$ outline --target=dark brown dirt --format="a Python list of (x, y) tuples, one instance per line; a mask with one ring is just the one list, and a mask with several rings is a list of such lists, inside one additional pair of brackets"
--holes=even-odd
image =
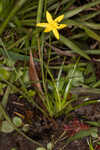
[[(34, 140), (35, 140), (42, 144), (42, 145), (46, 147), (46, 144), (51, 141), (56, 141), (64, 131), (64, 125), (69, 123), (68, 122), (70, 121), (70, 116), (68, 119), (67, 116), (62, 116), (57, 119), (50, 120), (43, 117), (41, 113), (34, 109), (34, 112), (32, 109), (31, 105), (27, 103), (25, 99), (21, 100), (21, 104), (23, 105), (18, 105), (20, 104), (20, 100), (19, 100), (17, 95), (11, 95), (9, 98), (9, 102), (7, 107), (7, 111), (9, 115), (12, 119), (13, 116), (15, 116), (15, 112), (19, 112), (20, 113), (25, 117), (23, 120), (24, 123), (26, 123), (30, 124), (30, 129), (27, 135)], [(38, 146), (29, 141), (17, 133), (15, 132), (8, 134), (0, 133), (0, 150), (11, 150), (11, 148), (16, 148), (16, 150), (35, 150)], [(76, 119), (81, 120), (85, 115), (85, 118), (93, 121), (99, 121), (100, 119), (100, 104), (98, 103), (99, 104), (88, 105), (76, 110), (76, 111), (71, 113), (71, 119), (78, 118)], [(73, 142), (67, 145), (66, 144), (67, 138), (56, 143), (54, 147), (54, 150), (60, 150), (64, 147), (64, 148), (64, 150), (89, 150), (89, 148), (87, 142), (87, 137), (81, 140), (76, 140)], [(64, 135), (67, 136), (67, 135), (68, 134)], [(64, 145), (65, 145), (66, 145), (65, 148)]]

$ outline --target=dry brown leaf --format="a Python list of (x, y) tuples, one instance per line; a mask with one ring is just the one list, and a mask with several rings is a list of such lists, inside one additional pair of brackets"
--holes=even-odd
[(31, 81), (34, 81), (33, 85), (38, 89), (41, 94), (43, 94), (43, 93), (39, 79), (35, 66), (34, 60), (33, 59), (32, 52), (30, 49), (30, 63), (29, 70), (29, 74)]
[[(45, 99), (45, 97), (42, 89), (38, 75), (36, 69), (35, 65), (32, 54), (32, 52), (30, 49), (30, 60), (29, 73), (31, 81), (34, 81), (33, 86), (36, 87), (36, 88), (40, 93), (42, 97), (43, 98)], [(47, 112), (47, 111), (43, 103), (41, 103), (43, 102), (39, 100), (39, 103), (42, 109), (46, 112)], [(43, 99), (42, 99), (42, 100), (43, 100)]]

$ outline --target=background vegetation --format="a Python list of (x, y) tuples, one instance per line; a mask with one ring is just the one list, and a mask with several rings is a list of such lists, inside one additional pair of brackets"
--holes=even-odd
[[(38, 145), (41, 146), (41, 144), (25, 134), (28, 133), (33, 122), (32, 123), (31, 117), (29, 117), (28, 122), (26, 121), (25, 114), (17, 111), (17, 109), (13, 112), (10, 101), (10, 95), (17, 96), (18, 101), (16, 101), (20, 106), (23, 102), (28, 104), (27, 106), (31, 113), (35, 112), (40, 118), (44, 118), (54, 123), (57, 124), (56, 120), (61, 117), (66, 116), (68, 120), (72, 120), (73, 117), (72, 112), (74, 112), (81, 107), (85, 106), (89, 106), (91, 104), (99, 103), (100, 99), (100, 69), (99, 65), (100, 59), (100, 12), (100, 0), (83, 0), (85, 1), (77, 0), (37, 0), (1, 0), (0, 3), (0, 99), (0, 108), (1, 132), (7, 133), (11, 133), (15, 130), (29, 140)], [(63, 14), (64, 14), (64, 18), (61, 23), (68, 25), (63, 29), (59, 31), (60, 39), (58, 40), (55, 38), (52, 32), (48, 33), (43, 32), (43, 29), (36, 26), (37, 23), (47, 22), (46, 17), (46, 13), (47, 9), (53, 17), (53, 19)], [(67, 144), (72, 141), (76, 139), (82, 138), (87, 136), (94, 138), (98, 141), (99, 136), (97, 133), (97, 129), (100, 125), (95, 119), (92, 123), (87, 117), (88, 121), (87, 123), (91, 126), (87, 132), (86, 126), (84, 127), (86, 131), (81, 131), (72, 136), (67, 140)], [(92, 142), (91, 138), (88, 141), (89, 148), (92, 150), (93, 148)], [(49, 143), (51, 147), (47, 149), (53, 149), (53, 147), (57, 141), (53, 143)], [(32, 115), (27, 111), (27, 117)], [(80, 128), (82, 124), (78, 123)]]

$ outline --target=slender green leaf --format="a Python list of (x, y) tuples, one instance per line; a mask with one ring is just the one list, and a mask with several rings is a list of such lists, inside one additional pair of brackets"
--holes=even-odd
[(85, 27), (83, 27), (83, 28), (88, 35), (90, 37), (98, 41), (100, 41), (100, 36), (98, 35), (93, 31), (92, 30)]
[(2, 24), (0, 28), (0, 35), (1, 35), (7, 25), (10, 20), (20, 8), (26, 1), (27, 0), (19, 0), (15, 6), (10, 13), (9, 13), (7, 18), (6, 19)]
[(79, 18), (76, 20), (80, 22), (81, 21), (85, 21), (93, 18), (100, 14), (100, 11), (95, 11), (97, 12), (92, 12), (89, 14), (83, 15)]
[(100, 4), (100, 0), (96, 0), (94, 1), (89, 3), (84, 5), (84, 6), (79, 7), (69, 11), (64, 14), (64, 18), (67, 19), (65, 18), (69, 18), (79, 13), (80, 12), (82, 12), (84, 10), (94, 6)]
[(98, 121), (94, 122), (96, 121), (86, 121), (87, 124), (88, 122), (88, 124), (96, 127), (100, 127), (100, 121), (96, 122)]
[(37, 21), (35, 22), (39, 23), (41, 20), (43, 8), (43, 1), (45, 0), (39, 0), (38, 5), (37, 17)]
[(73, 50), (75, 53), (80, 54), (80, 56), (82, 56), (87, 59), (90, 60), (90, 58), (84, 51), (80, 49), (77, 45), (67, 38), (61, 35), (60, 36), (60, 42), (61, 42)]

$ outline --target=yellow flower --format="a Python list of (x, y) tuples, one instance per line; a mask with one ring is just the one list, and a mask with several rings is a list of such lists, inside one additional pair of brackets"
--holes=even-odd
[(64, 15), (62, 15), (53, 20), (52, 16), (51, 15), (47, 10), (46, 13), (46, 18), (48, 22), (49, 23), (36, 23), (38, 24), (36, 26), (40, 27), (44, 27), (45, 28), (44, 32), (48, 32), (52, 31), (57, 39), (59, 40), (59, 34), (58, 29), (61, 29), (67, 26), (66, 24), (59, 24), (59, 23), (64, 17)]

